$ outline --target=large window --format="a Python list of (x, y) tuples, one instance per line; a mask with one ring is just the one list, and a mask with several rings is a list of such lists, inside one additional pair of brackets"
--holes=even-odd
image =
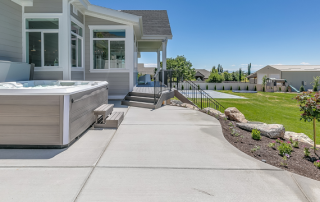
[(73, 22), (71, 22), (71, 63), (72, 67), (82, 67), (82, 40), (83, 42), (82, 33), (82, 29), (80, 26)]
[(93, 40), (92, 44), (93, 48), (93, 69), (110, 69), (125, 68), (125, 30), (93, 30)]
[(59, 19), (41, 19), (37, 18), (35, 19), (26, 19), (26, 59), (28, 64), (34, 63), (36, 67), (42, 67), (59, 66), (59, 36), (58, 32), (59, 26)]

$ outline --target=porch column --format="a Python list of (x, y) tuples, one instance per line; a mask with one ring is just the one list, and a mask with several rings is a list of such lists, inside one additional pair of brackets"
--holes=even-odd
[[(160, 66), (160, 49), (158, 49), (157, 52), (157, 70), (155, 74), (159, 72), (161, 67)], [(159, 78), (159, 77), (160, 76), (156, 77)]]
[[(166, 57), (167, 59), (166, 47), (167, 45), (166, 40), (163, 40), (162, 43), (162, 64), (163, 62), (162, 67), (163, 68), (161, 69), (166, 70)], [(162, 83), (164, 80), (164, 71), (162, 71)]]

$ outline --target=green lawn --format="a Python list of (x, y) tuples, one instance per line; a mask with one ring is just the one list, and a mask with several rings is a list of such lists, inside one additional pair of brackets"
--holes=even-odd
[[(291, 131), (295, 132), (304, 133), (313, 139), (313, 133), (312, 122), (308, 122), (300, 121), (300, 113), (298, 103), (292, 99), (297, 94), (289, 93), (267, 93), (263, 92), (253, 93), (234, 93), (231, 91), (218, 91), (220, 92), (227, 93), (248, 98), (250, 99), (215, 99), (226, 108), (231, 107), (235, 107), (241, 111), (249, 121), (257, 121), (266, 123), (271, 124), (283, 124), (287, 131)], [(317, 123), (317, 144), (320, 144), (320, 123)]]

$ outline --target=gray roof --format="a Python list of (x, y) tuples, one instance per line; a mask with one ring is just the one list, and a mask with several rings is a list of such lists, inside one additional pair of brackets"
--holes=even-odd
[(281, 71), (320, 71), (320, 65), (267, 65), (271, 67), (272, 67)]
[(205, 69), (195, 69), (196, 73), (198, 72), (202, 74), (204, 77), (205, 78), (209, 78), (210, 74), (210, 71), (209, 71)]
[(256, 78), (257, 76), (257, 72), (256, 72), (254, 73), (253, 73), (247, 76), (247, 78)]
[(172, 35), (170, 24), (167, 12), (166, 10), (119, 10), (122, 12), (140, 16), (142, 17), (143, 25), (143, 34), (146, 35)]

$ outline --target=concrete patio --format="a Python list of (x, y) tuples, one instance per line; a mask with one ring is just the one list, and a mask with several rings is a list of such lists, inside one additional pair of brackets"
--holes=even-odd
[(115, 109), (126, 112), (125, 118), (118, 130), (89, 130), (76, 142), (69, 149), (35, 150), (0, 149), (0, 201), (131, 201), (226, 201), (320, 201), (320, 182), (287, 172), (256, 160), (237, 150), (224, 139), (219, 122), (211, 116), (190, 109), (167, 106), (154, 110), (139, 108), (121, 108)]

